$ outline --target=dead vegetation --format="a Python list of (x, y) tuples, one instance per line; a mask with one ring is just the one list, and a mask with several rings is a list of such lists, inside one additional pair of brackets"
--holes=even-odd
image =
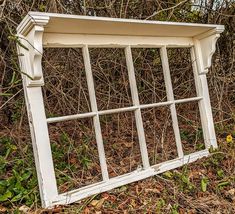
[[(39, 1), (5, 0), (0, 2), (1, 6), (1, 48), (0, 75), (1, 79), (0, 100), (0, 212), (8, 212), (45, 213), (49, 212), (68, 213), (220, 213), (234, 213), (235, 199), (235, 141), (226, 142), (226, 136), (230, 134), (235, 138), (235, 96), (234, 47), (235, 5), (234, 1), (207, 1), (206, 5), (200, 3), (197, 10), (192, 10), (190, 1), (111, 1), (65, 1), (61, 0), (51, 1)], [(141, 181), (89, 198), (70, 206), (60, 207), (50, 211), (40, 209), (40, 204), (26, 112), (15, 45), (16, 39), (14, 35), (16, 27), (29, 10), (74, 14), (175, 21), (224, 24), (226, 29), (219, 40), (208, 77), (214, 119), (220, 148), (208, 158), (162, 175)], [(50, 124), (49, 129), (59, 191), (63, 192), (101, 180), (101, 173), (93, 127), (91, 118)], [(47, 117), (89, 112), (90, 106), (81, 50), (76, 48), (62, 49), (51, 48), (44, 50), (43, 64), (45, 84), (43, 92)], [(123, 49), (94, 49), (90, 50), (92, 67), (96, 90), (97, 102), (99, 110), (124, 107), (132, 105), (124, 53)], [(132, 171), (141, 165), (135, 122), (131, 112), (102, 116), (100, 119), (109, 173), (112, 177)], [(171, 119), (168, 107), (158, 107), (142, 111), (148, 149), (151, 165), (177, 157), (174, 135), (171, 125)], [(166, 101), (166, 96), (160, 58), (158, 49), (133, 49), (133, 57), (140, 100), (141, 104)], [(169, 49), (169, 58), (174, 92), (177, 99), (195, 96), (195, 89), (188, 49)], [(197, 102), (176, 105), (183, 146), (185, 153), (203, 149), (202, 130), (198, 117)]]

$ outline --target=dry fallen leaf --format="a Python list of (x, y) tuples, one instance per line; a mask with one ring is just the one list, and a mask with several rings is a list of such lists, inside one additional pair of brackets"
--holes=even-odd
[(125, 147), (129, 148), (133, 147), (134, 142), (124, 142), (123, 145), (124, 143)]
[(102, 194), (102, 198), (108, 199), (109, 198), (109, 194), (105, 192), (103, 193)]
[(6, 212), (7, 210), (7, 208), (1, 205), (0, 206), (0, 213)]
[(96, 206), (99, 200), (92, 200), (90, 204), (94, 207)]
[(19, 208), (19, 212), (20, 211), (23, 213), (29, 213), (30, 208), (25, 205), (23, 205)]
[(84, 214), (89, 214), (90, 212), (89, 208), (87, 206), (84, 210)]
[(136, 207), (136, 203), (134, 199), (131, 199), (130, 203), (134, 209)]
[(102, 206), (105, 200), (105, 198), (101, 198), (103, 199), (100, 199), (96, 206), (97, 209), (100, 209)]
[(146, 194), (147, 193), (151, 193), (149, 192), (160, 194), (160, 191), (158, 189), (154, 188), (155, 189), (145, 189)]
[(92, 200), (90, 204), (94, 207), (98, 209), (100, 209), (102, 206), (105, 200), (105, 198), (103, 198), (99, 200)]
[(235, 201), (235, 189), (233, 188), (231, 189), (226, 192), (226, 196), (232, 200), (234, 203)]

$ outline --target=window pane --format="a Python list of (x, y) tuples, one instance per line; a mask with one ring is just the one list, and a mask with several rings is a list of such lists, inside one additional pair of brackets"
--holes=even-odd
[(190, 52), (190, 48), (167, 48), (169, 63), (170, 70), (173, 89), (175, 99), (180, 99), (192, 97), (196, 97), (197, 96), (196, 91), (193, 72), (192, 63)]
[(176, 143), (174, 133), (172, 125), (172, 121), (169, 107), (156, 107), (158, 108), (154, 108), (146, 109), (142, 110), (142, 114), (145, 133), (150, 163), (152, 165), (160, 163), (164, 161), (171, 160), (175, 158), (177, 158), (178, 154), (177, 153)]
[(82, 54), (81, 49), (61, 48), (45, 48), (43, 56), (43, 70), (45, 85), (46, 86), (42, 87), (43, 91), (44, 102), (47, 116), (51, 117), (69, 115), (73, 114), (89, 112), (90, 111), (90, 107), (88, 89), (87, 85)]
[(89, 48), (90, 54), (92, 71), (94, 79), (95, 89), (97, 101), (97, 105), (99, 110), (119, 108), (133, 105), (132, 104), (131, 96), (128, 77), (128, 73), (126, 65), (126, 61), (124, 51), (124, 49), (116, 48)]
[(191, 103), (187, 103), (177, 104), (176, 107), (178, 118), (180, 132), (183, 148), (184, 154), (188, 154), (205, 148), (204, 143), (203, 137), (203, 133), (201, 123), (199, 110), (197, 102), (189, 102)]
[(99, 160), (99, 158), (92, 119), (91, 117), (87, 119), (75, 120), (71, 121), (61, 122), (49, 124), (49, 131), (52, 150), (52, 155), (54, 163), (57, 182), (59, 192), (63, 192), (91, 184), (102, 180), (101, 170)]
[(137, 85), (138, 90), (139, 94), (140, 103), (143, 104), (162, 102), (167, 100), (163, 72), (159, 50), (160, 49), (148, 48), (133, 48), (132, 51), (134, 65)]
[(142, 165), (138, 139), (137, 133), (134, 116), (134, 112), (128, 112), (124, 113), (121, 113), (109, 115), (100, 116), (101, 128), (104, 142), (105, 152), (108, 168), (109, 173), (110, 177), (114, 177), (120, 175), (136, 170), (140, 166)]

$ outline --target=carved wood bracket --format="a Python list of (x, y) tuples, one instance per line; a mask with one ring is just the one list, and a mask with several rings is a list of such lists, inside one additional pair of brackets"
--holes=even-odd
[(45, 85), (44, 84), (42, 69), (42, 62), (43, 47), (42, 42), (43, 38), (44, 26), (48, 23), (49, 19), (48, 15), (43, 17), (38, 17), (31, 18), (25, 21), (25, 23), (26, 27), (21, 30), (19, 25), (19, 30), (18, 28), (19, 33), (18, 34), (20, 41), (26, 48), (21, 47), (19, 50), (19, 54), (23, 56), (27, 55), (28, 56), (23, 58), (27, 61), (24, 61), (25, 65), (25, 70), (24, 72), (28, 75), (24, 78), (26, 78), (26, 83), (27, 87), (41, 86)]
[(198, 36), (194, 37), (194, 41), (196, 52), (196, 57), (199, 67), (198, 65), (199, 69), (198, 70), (199, 74), (204, 74), (208, 73), (208, 70), (211, 66), (212, 57), (216, 49), (216, 42), (219, 37), (222, 30), (218, 29), (214, 30), (211, 30), (205, 33)]

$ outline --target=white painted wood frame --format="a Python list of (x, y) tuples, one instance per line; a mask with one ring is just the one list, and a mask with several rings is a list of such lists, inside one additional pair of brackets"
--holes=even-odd
[[(21, 70), (27, 74), (22, 76), (33, 147), (41, 199), (43, 208), (61, 204), (68, 204), (92, 195), (99, 193), (170, 170), (209, 155), (209, 147), (217, 148), (206, 75), (211, 64), (211, 59), (215, 49), (216, 41), (225, 28), (220, 25), (213, 25), (152, 21), (108, 18), (33, 12), (29, 12), (17, 28), (17, 35), (22, 45), (17, 46)], [(61, 194), (58, 193), (48, 131), (48, 123), (60, 122), (70, 120), (77, 120), (82, 118), (93, 118), (96, 139), (103, 181), (78, 189)], [(44, 47), (56, 47), (60, 48), (77, 47), (82, 49), (91, 106), (91, 112), (56, 117), (46, 118), (41, 88), (44, 84), (41, 62)], [(133, 172), (109, 179), (99, 118), (102, 115), (124, 112), (133, 111), (137, 128), (143, 167)], [(114, 109), (98, 110), (89, 53), (89, 47), (124, 48), (133, 105), (129, 107)], [(168, 161), (152, 166), (150, 165), (147, 150), (141, 110), (160, 106), (169, 106), (171, 114), (178, 155), (176, 159)], [(159, 48), (160, 52), (167, 96), (167, 101), (158, 103), (140, 104), (136, 81), (131, 49), (136, 47), (147, 48)], [(196, 97), (175, 100), (172, 87), (167, 51), (168, 47), (186, 47), (190, 48), (197, 94)], [(198, 101), (204, 136), (205, 149), (185, 156), (182, 147), (175, 104), (180, 103), (190, 102)]]

